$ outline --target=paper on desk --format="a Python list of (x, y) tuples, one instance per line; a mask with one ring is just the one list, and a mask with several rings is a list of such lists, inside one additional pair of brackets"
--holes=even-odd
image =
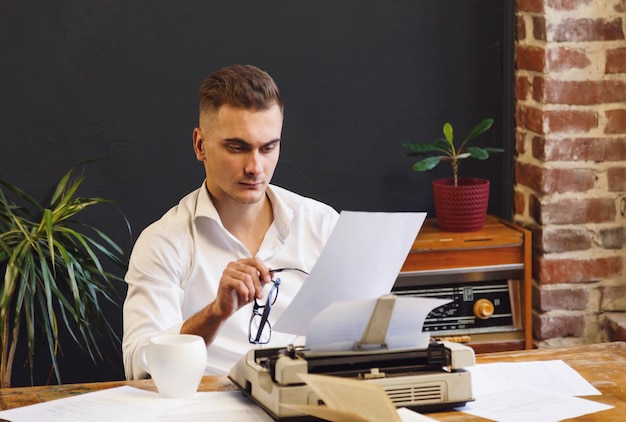
[(300, 335), (305, 335), (309, 323), (316, 314), (330, 304), (337, 301), (365, 299), (374, 299), (390, 292), (415, 239), (426, 217), (426, 213), (411, 213), (395, 212), (391, 213), (342, 211), (333, 231), (306, 281), (292, 302), (273, 326), (274, 330)]
[[(339, 351), (353, 350), (354, 343), (360, 341), (378, 299), (368, 299), (366, 300), (334, 302), (317, 314), (310, 322), (307, 332), (306, 347), (312, 351)], [(428, 314), (435, 308), (451, 302), (447, 299), (412, 297), (396, 297), (394, 306), (385, 341), (389, 349), (410, 348), (427, 348), (431, 334), (423, 332), (423, 324)]]
[(570, 367), (561, 361), (537, 361), (535, 362), (525, 362), (482, 364), (467, 368), (472, 373), (472, 385), (475, 401), (457, 409), (476, 416), (501, 421), (518, 421), (549, 422), (576, 417), (612, 408), (612, 406), (576, 397), (573, 395), (592, 395), (600, 393)]
[(494, 383), (479, 393), (475, 394), (476, 401), (467, 404), (465, 407), (457, 409), (469, 414), (503, 422), (550, 422), (579, 417), (586, 414), (594, 413), (612, 408), (611, 406), (596, 402), (554, 392), (550, 393), (502, 381)]
[(467, 369), (472, 372), (472, 378), (496, 378), (514, 382), (519, 385), (527, 386), (536, 390), (541, 390), (549, 392), (558, 392), (566, 395), (575, 396), (602, 395), (599, 391), (588, 382), (575, 370), (561, 360), (552, 360), (548, 361), (510, 362), (500, 362), (476, 365)]
[(200, 392), (190, 399), (173, 399), (161, 398), (157, 393), (126, 386), (78, 395), (0, 412), (0, 418), (15, 422), (45, 421), (50, 422), (134, 422), (139, 420), (143, 422), (172, 422), (196, 420), (204, 420), (209, 413), (212, 420), (246, 421), (250, 420), (271, 422), (272, 420), (263, 410), (237, 391), (227, 392)]

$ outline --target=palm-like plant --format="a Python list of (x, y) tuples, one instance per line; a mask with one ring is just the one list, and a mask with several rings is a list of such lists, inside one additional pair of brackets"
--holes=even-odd
[(405, 155), (410, 156), (427, 156), (413, 164), (412, 169), (417, 172), (430, 170), (437, 166), (441, 161), (450, 161), (453, 170), (454, 186), (458, 186), (458, 180), (459, 160), (470, 157), (482, 160), (486, 160), (490, 153), (503, 152), (503, 149), (488, 147), (484, 148), (467, 145), (469, 141), (490, 129), (493, 124), (493, 119), (489, 118), (483, 120), (474, 126), (458, 147), (455, 146), (453, 128), (451, 124), (446, 122), (443, 127), (443, 138), (439, 138), (430, 143), (424, 143), (416, 142), (402, 144), (411, 151)]
[[(106, 199), (77, 197), (77, 191), (84, 179), (84, 174), (73, 176), (74, 167), (62, 177), (56, 186), (49, 205), (45, 207), (28, 194), (4, 180), (0, 180), (0, 270), (4, 268), (4, 281), (0, 289), (1, 350), (0, 379), (2, 387), (10, 387), (12, 368), (21, 327), (26, 330), (27, 352), (32, 384), (35, 347), (35, 333), (41, 331), (46, 340), (54, 374), (59, 384), (61, 380), (56, 357), (60, 347), (59, 336), (61, 328), (67, 330), (74, 341), (87, 351), (92, 360), (102, 359), (98, 340), (103, 334), (97, 327), (104, 326), (104, 332), (110, 340), (119, 343), (119, 339), (104, 315), (101, 300), (114, 302), (115, 284), (121, 278), (105, 270), (101, 261), (103, 258), (125, 269), (124, 254), (120, 247), (104, 233), (96, 228), (76, 220), (77, 214), (92, 205), (114, 202)], [(12, 201), (7, 193), (20, 200), (19, 205)], [(126, 227), (131, 230), (124, 216)]]

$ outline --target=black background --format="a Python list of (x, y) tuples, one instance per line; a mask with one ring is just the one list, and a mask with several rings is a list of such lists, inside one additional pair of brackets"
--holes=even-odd
[[(272, 74), (286, 101), (281, 158), (273, 182), (330, 204), (338, 210), (393, 211), (426, 211), (434, 217), (430, 181), (452, 175), (447, 165), (427, 173), (414, 173), (402, 143), (412, 141), (429, 141), (440, 136), (443, 123), (450, 120), (459, 138), (484, 117), (494, 117), (495, 127), (480, 138), (479, 144), (505, 148), (506, 152), (483, 162), (467, 160), (461, 164), (461, 175), (490, 178), (492, 185), (489, 212), (509, 219), (512, 207), (513, 105), (512, 98), (513, 2), (488, 0), (307, 0), (233, 1), (4, 1), (0, 2), (0, 176), (42, 200), (48, 197), (59, 178), (78, 161), (90, 158), (102, 159), (85, 167), (87, 179), (80, 194), (117, 200), (135, 232), (129, 237), (120, 216), (109, 206), (88, 213), (87, 218), (130, 251), (135, 235), (202, 182), (205, 173), (193, 154), (191, 133), (197, 122), (197, 90), (203, 78), (213, 70), (235, 63), (252, 63)], [(64, 383), (123, 378), (120, 352), (112, 346), (105, 361), (95, 365), (66, 342), (62, 372)], [(108, 313), (121, 335), (121, 308), (112, 306)], [(18, 358), (13, 385), (29, 382)], [(36, 384), (46, 381), (47, 364), (40, 364)], [(120, 286), (120, 303), (125, 287)]]

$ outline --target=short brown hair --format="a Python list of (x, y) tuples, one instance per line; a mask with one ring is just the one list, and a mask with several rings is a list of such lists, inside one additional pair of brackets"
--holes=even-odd
[(282, 112), (284, 105), (278, 87), (269, 74), (252, 65), (233, 65), (219, 70), (211, 74), (202, 82), (199, 92), (200, 114), (205, 112), (212, 113), (216, 111), (223, 105), (228, 105), (239, 108), (258, 110), (266, 110), (274, 104), (278, 104)]

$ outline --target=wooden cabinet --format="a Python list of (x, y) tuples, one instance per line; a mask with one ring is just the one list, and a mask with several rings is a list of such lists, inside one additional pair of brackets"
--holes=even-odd
[(423, 328), (433, 337), (463, 342), (474, 348), (477, 353), (527, 349), (532, 348), (531, 257), (531, 235), (529, 231), (493, 216), (488, 216), (482, 230), (477, 232), (457, 233), (439, 231), (436, 219), (427, 219), (419, 233), (397, 279), (393, 290), (395, 294), (449, 298), (452, 302), (431, 312)]

